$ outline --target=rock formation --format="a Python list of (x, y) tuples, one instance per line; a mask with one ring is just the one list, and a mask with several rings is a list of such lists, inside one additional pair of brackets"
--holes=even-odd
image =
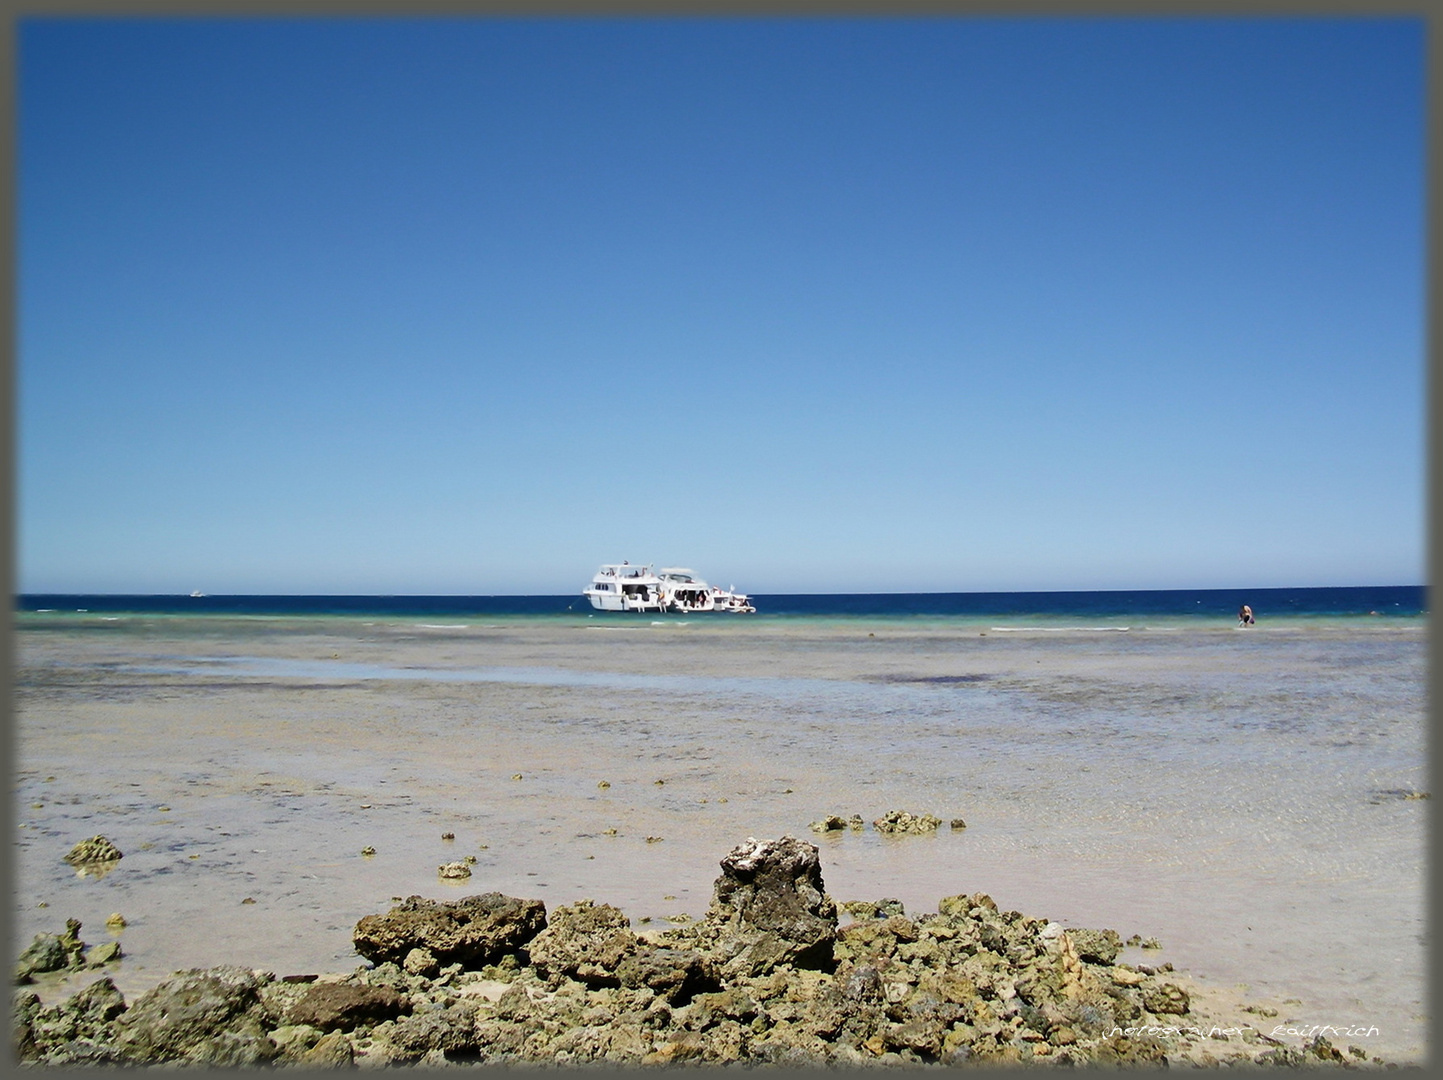
[(922, 834), (936, 832), (941, 823), (939, 818), (927, 813), (915, 814), (905, 810), (890, 810), (872, 822), (874, 827), (878, 832), (893, 834)]
[(65, 862), (78, 866), (99, 863), (107, 863), (117, 861), (123, 857), (122, 853), (114, 843), (102, 835), (97, 835), (75, 845), (64, 858)]
[(402, 963), (413, 948), (426, 949), (441, 965), (456, 962), (477, 968), (524, 946), (546, 926), (545, 906), (538, 900), (521, 900), (493, 892), (449, 902), (436, 901), (413, 895), (383, 914), (363, 917), (355, 928), (353, 940), (357, 953), (372, 961)]
[[(57, 1005), (45, 1006), (30, 989), (17, 989), (13, 1007), (13, 1047), (21, 1062), (48, 1065), (117, 1065), (367, 1067), (473, 1062), (503, 1064), (653, 1064), (939, 1065), (1009, 1063), (1076, 1065), (1383, 1065), (1358, 1048), (1338, 1049), (1321, 1036), (1301, 1046), (1286, 1046), (1259, 1033), (1220, 1036), (1189, 1028), (1191, 1001), (1165, 970), (1116, 963), (1120, 941), (1111, 930), (1070, 929), (999, 907), (982, 892), (945, 897), (935, 913), (908, 916), (896, 900), (849, 902), (853, 921), (839, 928), (835, 905), (825, 894), (815, 847), (786, 836), (774, 841), (749, 840), (725, 856), (706, 918), (669, 930), (637, 935), (617, 908), (587, 901), (557, 908), (549, 923), (542, 903), (491, 893), (443, 903), (413, 896), (385, 914), (361, 918), (353, 936), (358, 952), (374, 961), (347, 975), (285, 977), (233, 967), (180, 972), (129, 1004), (104, 976)], [(43, 965), (74, 954), (79, 923), (68, 935), (42, 935), (26, 954)]]

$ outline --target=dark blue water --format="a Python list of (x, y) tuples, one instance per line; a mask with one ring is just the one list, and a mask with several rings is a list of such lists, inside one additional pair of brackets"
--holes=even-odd
[[(1235, 616), (1240, 605), (1248, 603), (1259, 618), (1368, 615), (1419, 617), (1427, 612), (1426, 586), (1381, 586), (1369, 587), (954, 593), (767, 594), (752, 596), (759, 617), (1053, 616), (1075, 618), (1204, 617), (1210, 620)], [(90, 612), (181, 615), (336, 615), (426, 617), (592, 615), (592, 611), (581, 595), (505, 596), (217, 595), (213, 596), (145, 595), (22, 594), (16, 598), (16, 611)], [(605, 617), (628, 619), (636, 616), (616, 614)]]

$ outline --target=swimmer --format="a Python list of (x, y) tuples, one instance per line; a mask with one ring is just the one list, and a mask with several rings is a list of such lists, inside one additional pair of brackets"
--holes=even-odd
[(1238, 617), (1240, 626), (1247, 626), (1255, 624), (1255, 620), (1251, 609), (1249, 605), (1243, 604), (1240, 608)]

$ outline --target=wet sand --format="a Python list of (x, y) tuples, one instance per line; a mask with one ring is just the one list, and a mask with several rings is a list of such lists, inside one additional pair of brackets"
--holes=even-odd
[[(561, 905), (587, 896), (652, 922), (705, 911), (720, 857), (741, 839), (792, 834), (819, 844), (827, 888), (838, 900), (899, 897), (910, 911), (934, 910), (940, 896), (985, 890), (1005, 909), (1161, 940), (1161, 950), (1128, 949), (1123, 960), (1185, 968), (1210, 1001), (1278, 1009), (1257, 1027), (1360, 1026), (1378, 1033), (1348, 1040), (1395, 1061), (1424, 1058), (1424, 800), (1405, 797), (1424, 786), (1424, 633), (1421, 623), (1277, 624), (1244, 630), (1167, 624), (1121, 632), (932, 620), (443, 620), (114, 618), (22, 616), (17, 641), (18, 942), (79, 917), (87, 942), (106, 941), (105, 916), (119, 910), (128, 921), (115, 980), (128, 997), (179, 968), (235, 963), (289, 973), (351, 970), (359, 961), (349, 943), (355, 921), (405, 895), (454, 896), (493, 890)], [(868, 830), (816, 836), (807, 823), (832, 813), (872, 819), (895, 807), (935, 813), (945, 824), (935, 836), (892, 838)], [(104, 877), (81, 877), (61, 860), (72, 844), (101, 832), (126, 854)], [(437, 879), (438, 864), (474, 855), (473, 878), (458, 884)]]

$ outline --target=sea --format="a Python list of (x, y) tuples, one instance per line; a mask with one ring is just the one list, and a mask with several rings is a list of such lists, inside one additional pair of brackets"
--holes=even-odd
[[(752, 595), (756, 618), (839, 617), (931, 617), (1111, 620), (1172, 619), (1214, 621), (1236, 616), (1241, 604), (1250, 605), (1257, 619), (1326, 619), (1364, 617), (1417, 618), (1427, 615), (1426, 585), (1390, 586), (1177, 590), (770, 594)], [(32, 593), (18, 595), (15, 608), (22, 612), (143, 613), (167, 615), (460, 617), (519, 616), (563, 618), (594, 615), (585, 599), (578, 595), (260, 595), (62, 594)]]

